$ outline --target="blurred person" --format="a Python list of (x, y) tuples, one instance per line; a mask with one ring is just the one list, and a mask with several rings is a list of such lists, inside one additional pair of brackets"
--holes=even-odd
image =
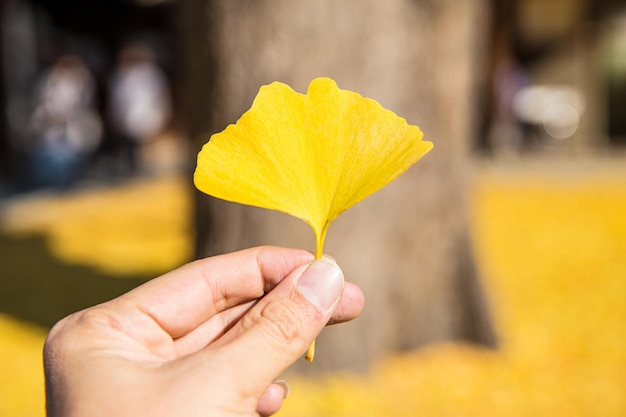
[(333, 259), (327, 257), (317, 260), (308, 251), (274, 247), (259, 247), (196, 261), (151, 281), (114, 300), (71, 315), (54, 326), (45, 342), (44, 353), (48, 417), (96, 415), (117, 416), (232, 416), (269, 415), (279, 411), (289, 386), (274, 379), (302, 355), (326, 324), (354, 319), (363, 309), (363, 294), (356, 285), (344, 282), (343, 273)]
[(98, 145), (101, 139), (102, 128), (101, 119), (96, 110), (94, 101), (95, 91), (95, 82), (91, 73), (81, 58), (74, 55), (62, 55), (43, 77), (37, 93), (35, 109), (29, 123), (30, 131), (33, 139), (29, 146), (31, 185), (38, 187), (44, 186), (65, 187), (71, 184), (81, 176), (88, 158)]
[(164, 73), (157, 65), (151, 49), (139, 43), (131, 43), (123, 48), (119, 53), (117, 66), (112, 77), (110, 89), (109, 112), (112, 134), (110, 147), (123, 159), (130, 174), (135, 173), (138, 167), (138, 147), (152, 140), (165, 129), (171, 115), (171, 102), (168, 82)]
[(493, 81), (494, 100), (495, 104), (494, 111), (494, 119), (489, 133), (490, 137), (490, 142), (496, 153), (518, 153), (525, 147), (529, 129), (528, 125), (519, 119), (514, 110), (514, 102), (516, 95), (530, 83), (528, 75), (520, 65), (512, 58), (505, 58), (496, 65)]

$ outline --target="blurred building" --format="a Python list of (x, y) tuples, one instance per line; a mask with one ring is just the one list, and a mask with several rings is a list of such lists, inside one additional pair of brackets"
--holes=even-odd
[(492, 56), (485, 84), (485, 127), (478, 140), (479, 147), (486, 149), (505, 152), (544, 149), (556, 149), (566, 152), (581, 152), (611, 149), (626, 142), (626, 2), (621, 0), (493, 0), (493, 24), (491, 34)]

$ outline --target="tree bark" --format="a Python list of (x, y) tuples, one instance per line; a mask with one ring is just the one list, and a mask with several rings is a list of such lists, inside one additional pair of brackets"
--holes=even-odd
[[(249, 108), (260, 86), (279, 79), (303, 94), (312, 78), (329, 75), (341, 87), (369, 96), (421, 128), (436, 147), (415, 166), (390, 185), (341, 215), (330, 227), (324, 251), (336, 258), (348, 279), (359, 283), (366, 295), (366, 309), (356, 322), (326, 329), (319, 340), (314, 370), (345, 368), (364, 369), (376, 358), (396, 350), (411, 349), (430, 342), (462, 338), (482, 342), (493, 341), (471, 258), (466, 207), (469, 153), (476, 115), (474, 95), (482, 68), (487, 0), (315, 0), (240, 0), (218, 1), (188, 0), (181, 2), (180, 24), (185, 68), (183, 89), (188, 131), (200, 147), (212, 133), (222, 130)], [(282, 214), (228, 203), (198, 194), (197, 215), (197, 250), (201, 257), (265, 243), (314, 249), (313, 233), (305, 223)]]

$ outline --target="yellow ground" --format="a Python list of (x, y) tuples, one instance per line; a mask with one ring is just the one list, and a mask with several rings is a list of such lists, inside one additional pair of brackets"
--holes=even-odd
[[(599, 174), (555, 175), (543, 173), (502, 176), (497, 170), (479, 175), (472, 192), (472, 228), (479, 266), (482, 271), (501, 344), (497, 352), (460, 344), (439, 345), (385, 360), (374, 367), (368, 376), (331, 375), (321, 380), (291, 379), (292, 392), (280, 416), (569, 416), (626, 416), (626, 168)], [(54, 221), (40, 220), (36, 230), (57, 236), (51, 242), (53, 253), (70, 261), (88, 262), (111, 273), (127, 268), (142, 271), (167, 267), (183, 260), (190, 252), (188, 240), (189, 229), (183, 215), (190, 202), (182, 179), (165, 179), (148, 184), (127, 186), (108, 191), (68, 197)], [(44, 415), (40, 352), (45, 332), (0, 314), (0, 416), (32, 417)], [(145, 227), (159, 227), (164, 241), (142, 240), (145, 254), (137, 252), (113, 265), (109, 260), (120, 255), (102, 243), (107, 256), (101, 259), (81, 249), (82, 234), (92, 215), (100, 223), (102, 239), (143, 239), (137, 221)], [(11, 233), (25, 233), (31, 225), (14, 226)], [(54, 225), (63, 220), (71, 232), (61, 232)], [(82, 210), (73, 201), (98, 209)]]
[(136, 274), (151, 276), (175, 267), (188, 260), (192, 252), (190, 233), (190, 183), (179, 177), (165, 177), (154, 180), (139, 180), (112, 188), (93, 189), (62, 194), (51, 194), (26, 198), (8, 206), (0, 219), (0, 229), (17, 236), (38, 233), (46, 235), (52, 254), (65, 262), (88, 265), (112, 276)]

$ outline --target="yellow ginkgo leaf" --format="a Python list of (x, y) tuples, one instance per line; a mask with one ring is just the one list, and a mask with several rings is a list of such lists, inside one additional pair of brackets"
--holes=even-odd
[[(311, 82), (306, 95), (296, 93), (287, 85), (276, 82), (261, 88), (251, 107), (235, 124), (212, 136), (199, 154), (194, 179), (197, 189), (218, 198), (243, 204), (281, 211), (305, 220), (313, 229), (316, 242), (316, 258), (322, 257), (324, 241), (329, 224), (341, 213), (395, 179), (432, 148), (432, 142), (422, 141), (423, 135), (417, 126), (408, 125), (406, 120), (385, 109), (378, 103), (353, 92), (339, 89), (333, 79), (319, 78)], [(314, 342), (307, 351), (306, 360), (313, 361), (315, 346)]]
[(311, 82), (306, 95), (296, 93), (287, 85), (276, 82), (261, 88), (251, 107), (235, 124), (212, 136), (199, 154), (194, 179), (196, 187), (205, 193), (224, 200), (281, 211), (302, 219), (312, 227), (315, 234), (317, 258), (321, 257), (327, 227), (339, 214), (389, 183), (406, 170), (432, 148), (432, 143), (422, 140), (422, 132), (376, 102), (353, 92), (339, 89), (334, 81), (328, 78), (318, 78)]

